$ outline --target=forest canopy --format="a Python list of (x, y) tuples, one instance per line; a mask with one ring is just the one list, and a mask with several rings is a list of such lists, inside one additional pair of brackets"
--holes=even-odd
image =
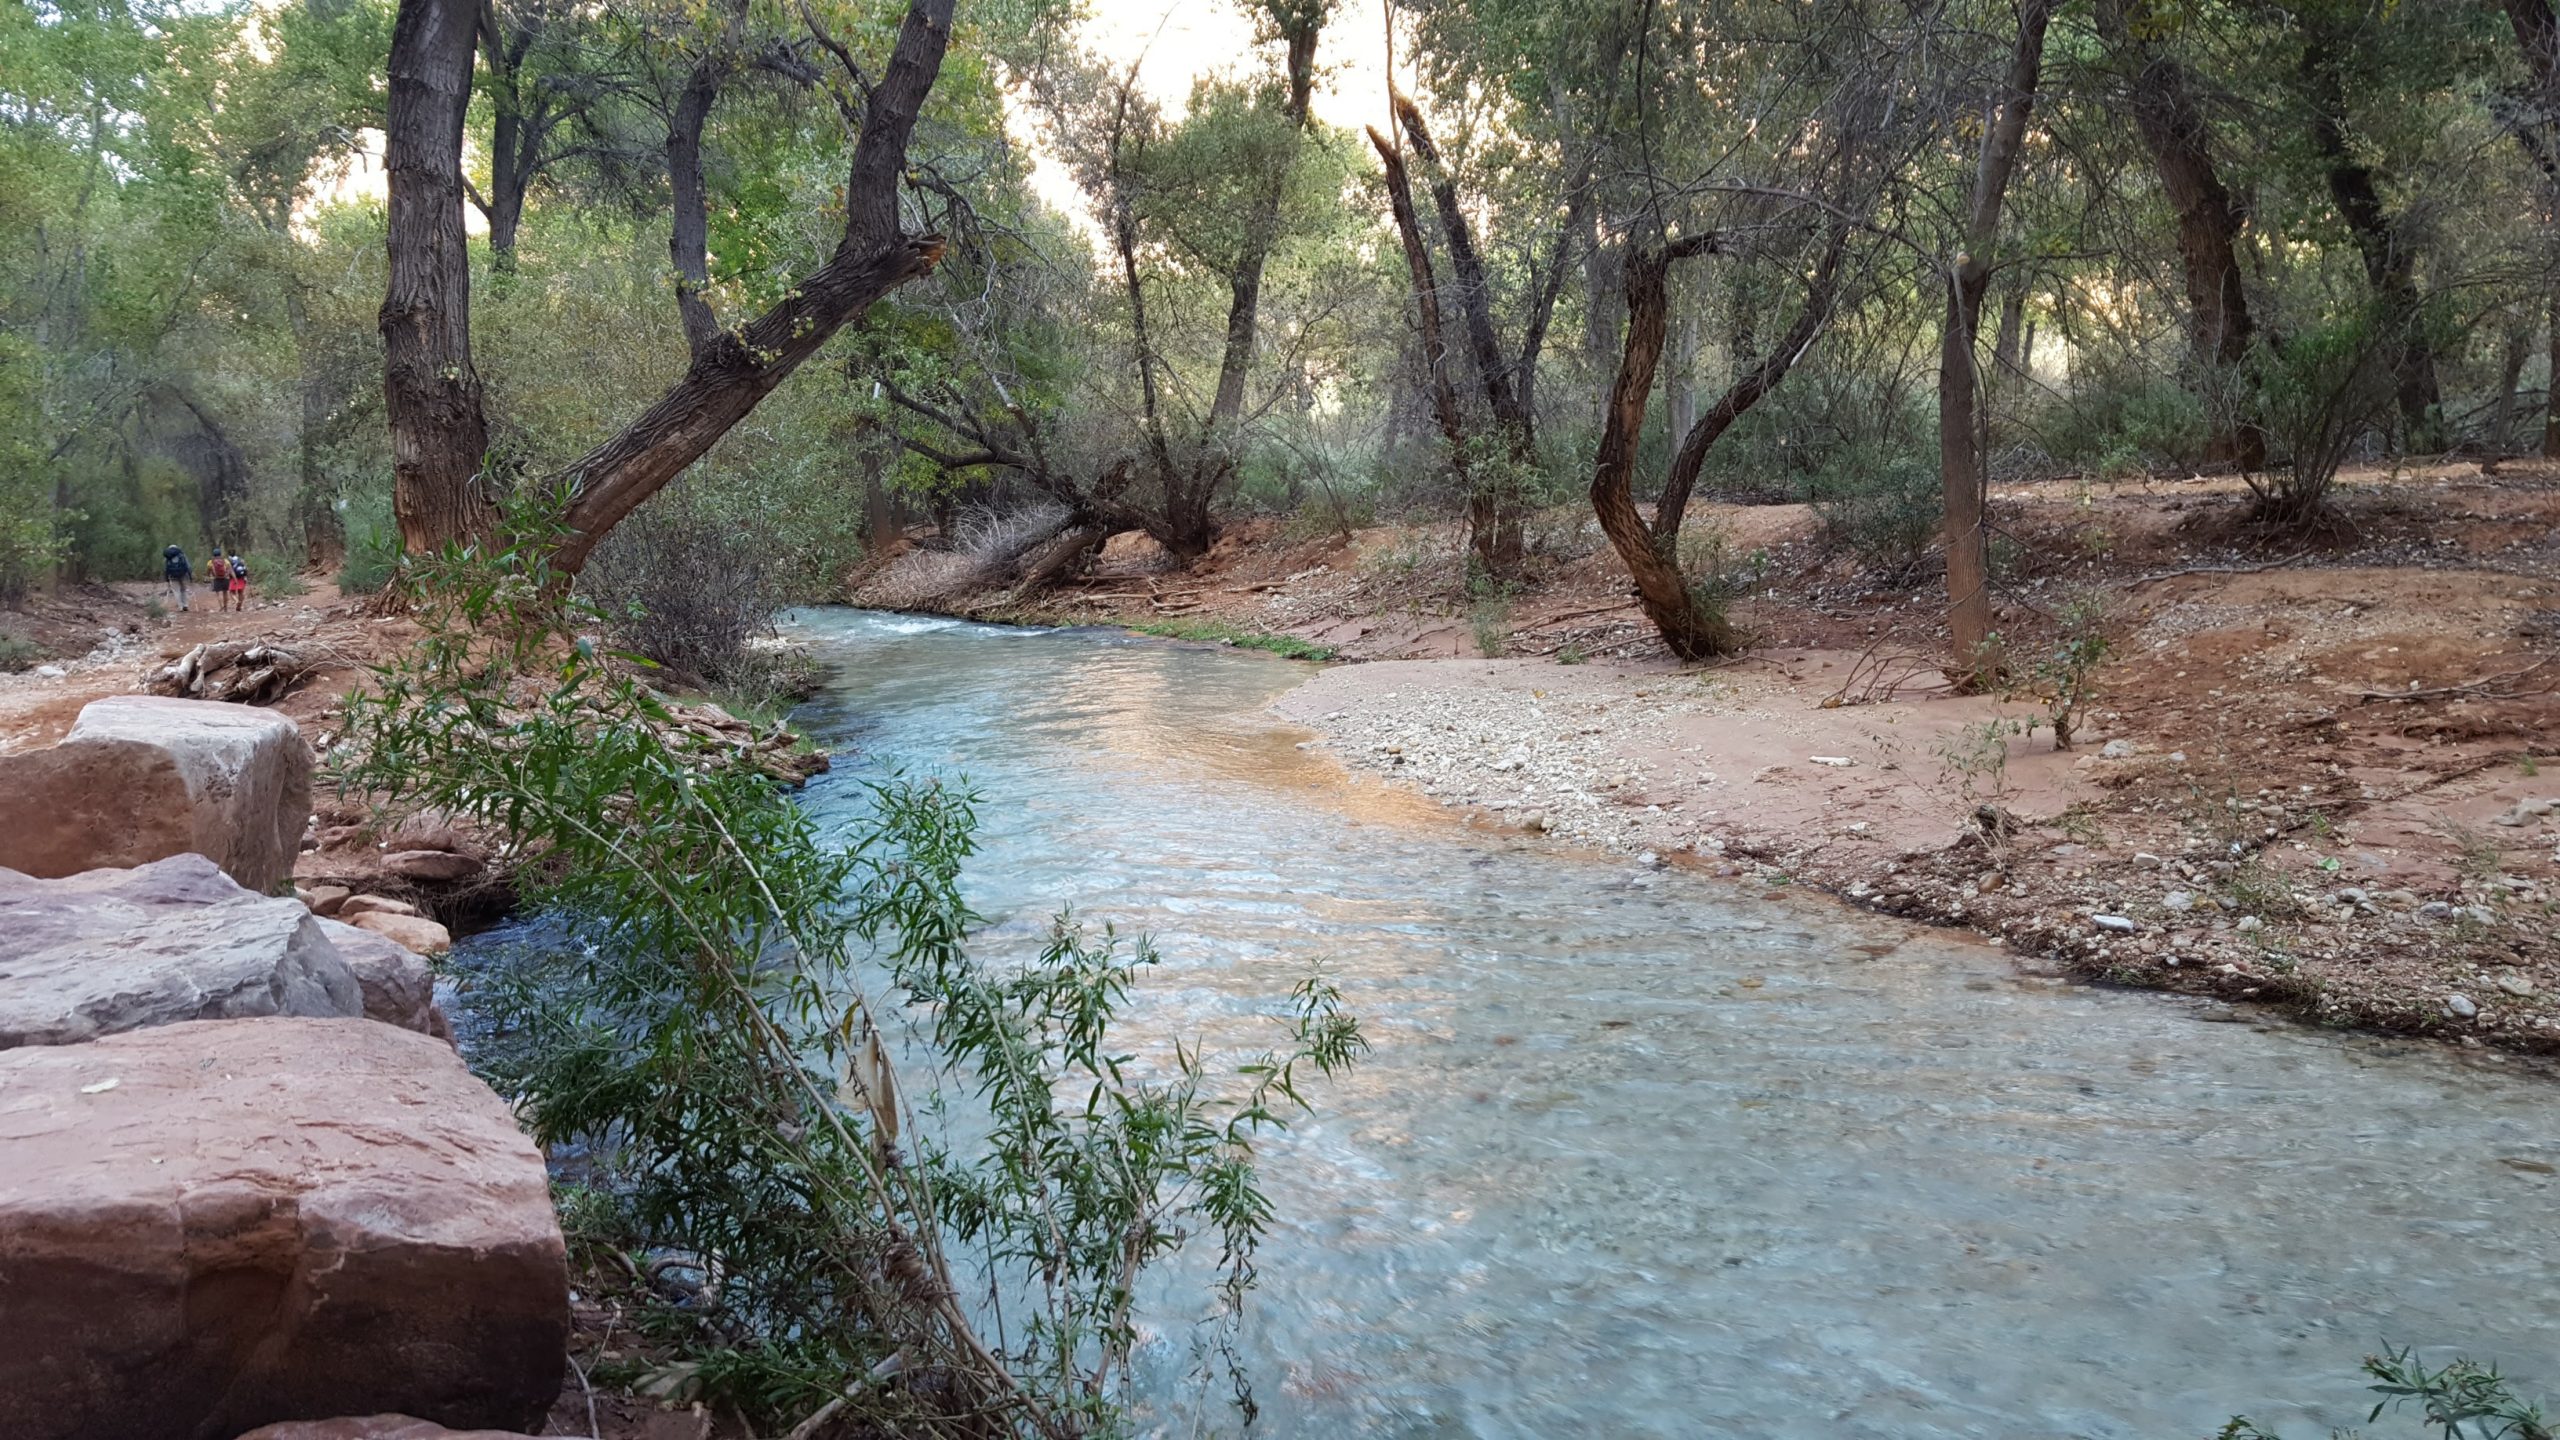
[[(1500, 584), (1524, 566), (1523, 517), (1587, 497), (1674, 651), (1695, 657), (1731, 644), (1681, 522), (1692, 495), (1813, 501), (1874, 570), (1907, 584), (1943, 573), (1958, 654), (1989, 644), (1986, 491), (1994, 476), (2218, 466), (2248, 478), (2247, 522), (2314, 533), (2337, 467), (2360, 459), (2560, 445), (2553, 379), (2560, 33), (2547, 0), (1950, 0), (1849, 4), (1239, 0), (1256, 40), (1169, 97), (1141, 82), (1141, 56), (1082, 47), (1079, 7), (1056, 0), (960, 5), (905, 133), (862, 173), (908, 7), (851, 0), (494, 0), (473, 10), (377, 0), (47, 0), (0, 10), (0, 590), (153, 574), (163, 544), (231, 545), (374, 576), (397, 554), (487, 529), (508, 492), (559, 484), (588, 505), (570, 570), (628, 514), (656, 563), (747, 566), (786, 599), (832, 597), (864, 554), (920, 521), (998, 531), (1060, 573), (1114, 532), (1144, 530), (1179, 562), (1251, 514), (1343, 528), (1380, 515), (1458, 518), (1471, 573)], [(456, 234), (451, 285), (424, 297), (397, 284), (402, 134), (451, 150), (459, 184), (415, 212)], [(402, 490), (403, 385), (470, 384), (478, 421), (437, 441), (470, 506), (439, 519)], [(793, 309), (859, 231), (915, 257), (824, 325)], [(723, 355), (752, 368), (811, 339), (671, 451), (661, 409)], [(400, 78), (438, 23), (462, 133), (403, 130)], [(1395, 87), (1360, 134), (1315, 102), (1354, 65)], [(403, 357), (393, 312), (432, 303), (462, 348)]]

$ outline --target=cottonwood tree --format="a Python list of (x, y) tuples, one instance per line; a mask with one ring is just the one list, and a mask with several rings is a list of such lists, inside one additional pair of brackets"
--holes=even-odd
[[(944, 250), (941, 236), (910, 236), (900, 227), (899, 196), (910, 137), (949, 43), (952, 0), (911, 0), (890, 53), (874, 80), (847, 52), (839, 56), (858, 95), (859, 131), (848, 166), (842, 234), (830, 258), (772, 306), (695, 352), (687, 372), (635, 421), (566, 467), (568, 535), (552, 563), (573, 575), (607, 531), (701, 456), (843, 326), (894, 288), (930, 271)], [(388, 130), (390, 284), (380, 322), (386, 346), (385, 390), (394, 444), (395, 509), (405, 546), (413, 552), (491, 535), (496, 511), (482, 479), (488, 428), (469, 348), (469, 276), (461, 216), (461, 140), (480, 11), (452, 0), (403, 0), (394, 31)]]
[(2026, 141), (2028, 122), (2040, 84), (2047, 33), (2055, 7), (2053, 0), (2019, 0), (2010, 61), (1981, 104), (1979, 148), (1964, 196), (1956, 248), (1941, 261), (1945, 293), (1939, 364), (1938, 427), (1951, 643), (1960, 685), (1984, 684), (1997, 672), (1985, 518), (1987, 478), (1979, 402), (1981, 391), (1980, 325), (1983, 302), (1996, 264), (2004, 202)]
[[(1039, 278), (1032, 285), (1069, 311), (1101, 315), (1117, 352), (1095, 344), (1082, 398), (1120, 422), (1124, 435), (1062, 435), (1073, 426), (1039, 404), (1013, 371), (1017, 359), (978, 314), (954, 315), (956, 364), (909, 366), (890, 356), (872, 373), (900, 419), (904, 448), (954, 476), (989, 471), (1021, 480), (1062, 504), (1066, 535), (1031, 563), (1034, 581), (1056, 572), (1115, 529), (1140, 528), (1183, 561), (1205, 553), (1218, 535), (1217, 505), (1237, 479), (1256, 425), (1276, 406), (1305, 396), (1308, 346), (1332, 301), (1301, 302), (1284, 345), (1264, 340), (1274, 262), (1333, 205), (1340, 173), (1308, 162), (1321, 151), (1309, 117), (1319, 40), (1334, 7), (1329, 0), (1268, 0), (1254, 9), (1265, 41), (1279, 49), (1278, 74), (1262, 81), (1201, 83), (1181, 121), (1170, 121), (1140, 89), (1135, 67), (1112, 71), (1082, 55), (1050, 55), (1027, 67), (1034, 100), (1089, 203), (1103, 252), (1099, 279), (1090, 286)], [(1017, 283), (1006, 267), (1044, 269), (1055, 263), (1007, 245), (985, 256), (999, 284)], [(1213, 312), (1224, 317), (1212, 335), (1198, 319)]]
[[(2197, 78), (2169, 44), (2179, 21), (2154, 0), (2097, 0), (2097, 25), (2125, 86), (2130, 116), (2176, 218), (2177, 244), (2187, 304), (2189, 341), (2207, 394), (2238, 392), (2258, 333), (2241, 267), (2243, 212), (2224, 179)], [(2266, 462), (2266, 434), (2244, 396), (2238, 404), (2212, 405), (2216, 425), (2206, 455), (2254, 471)]]

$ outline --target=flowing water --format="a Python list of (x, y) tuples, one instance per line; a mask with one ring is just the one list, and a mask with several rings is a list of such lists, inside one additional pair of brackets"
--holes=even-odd
[[(1291, 984), (1318, 963), (1341, 985), (1375, 1048), (1354, 1075), (1318, 1088), (1320, 1114), (1269, 1147), (1265, 1180), (1279, 1211), (1244, 1344), (1268, 1436), (2200, 1437), (2240, 1409), (2299, 1438), (2363, 1417), (2355, 1361), (2386, 1340), (2497, 1361), (2531, 1385), (2560, 1386), (2560, 1097), (2549, 1078), (2428, 1048), (2205, 1020), (2181, 1002), (2020, 977), (1995, 950), (1797, 897), (1466, 830), (1420, 802), (1347, 779), (1266, 709), (1305, 669), (1258, 655), (1087, 632), (1044, 633), (823, 610), (802, 625), (838, 678), (801, 718), (841, 759), (806, 797), (821, 811), (850, 812), (864, 768), (888, 763), (965, 773), (988, 798), (971, 888), (994, 950), (1028, 946), (1062, 905), (1153, 933), (1164, 957), (1135, 1002), (1135, 1027), (1238, 1049), (1267, 1044)], [(1192, 1352), (1189, 1291), (1161, 1298), (1146, 1363), (1150, 1426), (1164, 1435), (1231, 1418), (1181, 1398)]]

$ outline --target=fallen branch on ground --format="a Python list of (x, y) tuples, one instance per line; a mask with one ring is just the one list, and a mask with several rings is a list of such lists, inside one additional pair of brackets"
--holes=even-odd
[(2503, 674), (2457, 685), (2402, 691), (2351, 691), (2361, 703), (2376, 701), (2413, 701), (2452, 697), (2503, 698), (2519, 698), (2529, 693), (2538, 694), (2546, 691), (2521, 691), (2500, 688), (2538, 672), (2553, 662), (2547, 657), (2529, 666)]

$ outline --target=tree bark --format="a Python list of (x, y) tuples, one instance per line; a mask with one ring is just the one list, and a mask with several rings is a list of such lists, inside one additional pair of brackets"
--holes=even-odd
[(2327, 186), (2361, 258), (2390, 350), (2404, 452), (2429, 453), (2443, 448), (2440, 395), (2432, 351), (2424, 331), (2424, 305), (2416, 277), (2416, 249), (2383, 203), (2375, 174), (2353, 152), (2345, 127), (2346, 99), (2333, 40), (2316, 32), (2306, 44), (2300, 67), (2312, 108), (2311, 138), (2325, 165)]
[(689, 353), (700, 356), (718, 332), (718, 323), (705, 295), (709, 282), (707, 263), (708, 221), (702, 150), (703, 132), (720, 87), (719, 57), (713, 53), (696, 61), (670, 113), (664, 153), (672, 200), (669, 252), (674, 271), (677, 305)]
[(1415, 299), (1426, 377), (1434, 416), (1448, 445), (1452, 468), (1468, 504), (1470, 541), (1487, 564), (1497, 520), (1490, 495), (1481, 493), (1471, 480), (1471, 459), (1463, 420), (1449, 368), (1435, 269), (1424, 240), (1402, 151), (1385, 135), (1372, 126), (1367, 132), (1381, 161)]
[(2555, 293), (2550, 300), (2548, 335), (2548, 360), (2550, 369), (2545, 410), (2545, 421), (2541, 452), (2545, 458), (2560, 459), (2560, 293)]
[(2177, 219), (2179, 249), (2188, 301), (2189, 337), (2197, 363), (2204, 368), (2214, 428), (2207, 445), (2208, 458), (2230, 461), (2246, 472), (2264, 468), (2267, 436), (2253, 406), (2240, 398), (2246, 391), (2235, 383), (2257, 335), (2237, 253), (2244, 218), (2220, 177), (2204, 115), (2186, 68), (2151, 41), (2137, 37), (2134, 20), (2146, 13), (2150, 0), (2100, 0), (2098, 20), (2102, 36), (2130, 71), (2132, 117)]
[(472, 365), (469, 335), (469, 264), (463, 220), (461, 153), (479, 11), (470, 0), (400, 0), (390, 57), (386, 131), (388, 291), (378, 320), (385, 347), (385, 398), (392, 439), (395, 510), (405, 549), (414, 554), (493, 535), (498, 513), (478, 481), (488, 442), (481, 383)]
[(1676, 549), (1664, 550), (1645, 524), (1632, 499), (1632, 482), (1648, 401), (1666, 334), (1667, 272), (1672, 261), (1712, 249), (1714, 236), (1699, 234), (1660, 248), (1632, 252), (1625, 261), (1626, 345), (1609, 398), (1590, 491), (1595, 514), (1633, 580), (1637, 601), (1675, 656), (1691, 662), (1730, 652), (1738, 642), (1726, 619), (1692, 590), (1678, 563)]
[[(1259, 300), (1269, 253), (1276, 243), (1291, 165), (1275, 166), (1246, 226), (1244, 248), (1230, 280), (1231, 297), (1222, 359), (1209, 422), (1213, 436), (1224, 432), (1241, 415), (1257, 332)], [(1317, 41), (1330, 7), (1321, 0), (1273, 0), (1264, 7), (1286, 43), (1285, 72), (1287, 91), (1282, 110), (1295, 136), (1307, 129)]]
[(832, 258), (767, 311), (721, 335), (696, 355), (687, 373), (633, 424), (570, 466), (575, 488), (566, 520), (571, 533), (552, 559), (555, 568), (573, 575), (611, 527), (682, 472), (842, 327), (891, 290), (930, 271), (944, 251), (941, 236), (909, 237), (899, 227), (897, 195), (917, 114), (933, 84), (948, 44), (953, 0), (910, 0), (889, 61), (867, 93), (862, 129), (848, 170), (845, 229)]
[(286, 310), (298, 362), (299, 423), (296, 436), (297, 486), (294, 515), (303, 533), (305, 563), (315, 565), (328, 565), (342, 558), (345, 550), (343, 523), (328, 492), (321, 457), (322, 445), (333, 405), (330, 379), (316, 351), (304, 278), (297, 272), (285, 277)]
[[(2560, 171), (2560, 22), (2548, 0), (2504, 0), (2504, 7), (2534, 83), (2535, 103), (2514, 127), (2517, 138), (2541, 174), (2545, 183), (2544, 218), (2546, 231), (2560, 230)], [(2549, 299), (2551, 377), (2546, 397), (2542, 454), (2547, 458), (2560, 458), (2560, 292)]]
[(1990, 278), (2006, 190), (2015, 171), (2040, 78), (2042, 55), (2055, 0), (2022, 0), (2016, 46), (2002, 87), (1989, 104), (1969, 200), (1969, 217), (1962, 248), (1945, 268), (1946, 303), (1939, 371), (1939, 431), (1949, 598), (1949, 627), (1959, 688), (1979, 688), (1998, 673), (1989, 589), (1984, 514), (1986, 480), (1977, 415), (1980, 379), (1978, 362), (1981, 309)]
[(1731, 426), (1778, 385), (1820, 337), (1835, 312), (1841, 284), (1840, 270), (1851, 231), (1846, 225), (1835, 225), (1809, 285), (1802, 311), (1776, 348), (1735, 379), (1708, 410), (1684, 431), (1657, 504), (1652, 530), (1656, 550), (1676, 560), (1679, 535), (1696, 480), (1712, 447)]
[(1488, 523), (1474, 543), (1479, 560), (1498, 578), (1516, 574), (1524, 550), (1519, 475), (1536, 463), (1533, 419), (1521, 403), (1492, 320), (1490, 283), (1452, 177), (1443, 164), (1419, 108), (1408, 98), (1397, 94), (1391, 99), (1406, 136), (1430, 173), (1431, 188), (1451, 266), (1479, 385), (1503, 441), (1509, 466), (1497, 476), (1477, 472), (1469, 494), (1483, 493), (1482, 503), (1470, 502)]

